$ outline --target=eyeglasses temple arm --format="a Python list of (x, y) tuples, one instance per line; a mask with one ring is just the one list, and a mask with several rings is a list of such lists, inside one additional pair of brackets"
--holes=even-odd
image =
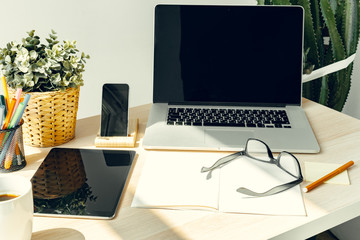
[(241, 151), (224, 157), (219, 159), (210, 167), (202, 167), (201, 171), (202, 173), (211, 171), (239, 157), (240, 156), (244, 155), (246, 153), (243, 151)]
[(270, 190), (267, 191), (262, 193), (255, 192), (243, 187), (238, 188), (236, 191), (243, 194), (255, 197), (262, 197), (271, 195), (279, 193), (291, 188), (302, 182), (303, 179), (301, 178), (291, 182), (280, 185), (270, 189)]

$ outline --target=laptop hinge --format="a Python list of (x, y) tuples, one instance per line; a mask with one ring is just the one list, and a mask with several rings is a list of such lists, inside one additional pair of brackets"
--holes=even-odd
[(210, 102), (206, 103), (202, 102), (169, 102), (168, 105), (179, 105), (190, 106), (194, 105), (199, 106), (205, 106), (203, 107), (210, 106), (217, 106), (236, 107), (285, 107), (288, 105), (284, 104), (280, 104), (276, 103), (277, 104), (273, 104), (265, 103), (267, 104), (243, 103), (228, 103)]

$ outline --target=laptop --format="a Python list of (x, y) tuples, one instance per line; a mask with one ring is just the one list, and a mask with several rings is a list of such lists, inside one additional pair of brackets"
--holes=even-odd
[(211, 150), (236, 151), (243, 149), (248, 138), (257, 138), (266, 142), (273, 151), (286, 151), (304, 153), (318, 153), (320, 148), (301, 105), (302, 93), (303, 27), (304, 15), (303, 8), (296, 6), (256, 6), (158, 5), (155, 8), (153, 93), (153, 103), (146, 128), (143, 144), (145, 149)]

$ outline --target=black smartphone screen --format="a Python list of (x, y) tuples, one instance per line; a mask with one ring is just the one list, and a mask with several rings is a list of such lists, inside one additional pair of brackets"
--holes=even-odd
[(128, 136), (128, 108), (129, 86), (126, 84), (104, 84), (102, 91), (102, 104), (101, 119), (101, 123), (100, 136)]

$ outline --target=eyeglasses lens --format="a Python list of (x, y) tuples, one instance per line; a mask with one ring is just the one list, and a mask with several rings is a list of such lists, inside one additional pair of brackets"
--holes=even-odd
[(247, 154), (251, 157), (259, 160), (266, 161), (270, 161), (271, 158), (270, 157), (268, 154), (268, 149), (266, 145), (262, 142), (254, 139), (250, 139), (247, 143), (246, 150)]
[(282, 168), (295, 177), (300, 177), (300, 172), (299, 167), (297, 161), (293, 156), (288, 153), (284, 152), (283, 151), (279, 157), (279, 163)]

